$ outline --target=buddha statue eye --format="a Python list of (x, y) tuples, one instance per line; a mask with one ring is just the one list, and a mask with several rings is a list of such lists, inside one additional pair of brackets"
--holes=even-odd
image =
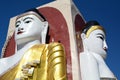
[(99, 38), (103, 40), (104, 40), (104, 39), (101, 35)]
[(25, 23), (29, 23), (33, 21), (30, 20), (26, 20)]
[(97, 38), (100, 38), (102, 40), (106, 39), (105, 38), (103, 34), (99, 33), (97, 34)]
[(31, 23), (34, 19), (31, 17), (26, 17), (23, 21), (25, 22), (23, 23), (27, 23), (25, 24)]
[(16, 28), (19, 26), (17, 23)]
[(15, 25), (16, 28), (20, 26), (19, 25), (22, 23), (19, 21), (17, 21)]
[(104, 40), (104, 37), (102, 36), (97, 36), (97, 38), (101, 38), (99, 39)]

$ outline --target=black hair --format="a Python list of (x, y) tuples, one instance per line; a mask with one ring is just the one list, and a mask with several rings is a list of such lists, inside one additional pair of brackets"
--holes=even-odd
[(90, 28), (92, 26), (96, 25), (100, 25), (96, 20), (92, 20), (87, 22), (82, 30), (82, 33), (85, 33), (86, 35), (86, 33)]
[(42, 18), (43, 18), (44, 21), (46, 21), (45, 17), (37, 10), (39, 9), (33, 8), (30, 9), (25, 11), (26, 12), (32, 11), (36, 13)]

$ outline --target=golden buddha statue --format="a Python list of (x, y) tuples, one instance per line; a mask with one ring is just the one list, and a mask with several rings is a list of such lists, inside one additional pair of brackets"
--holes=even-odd
[(61, 43), (54, 42), (47, 44), (45, 44), (46, 36), (48, 28), (48, 23), (44, 17), (35, 9), (30, 11), (29, 11), (22, 14), (17, 17), (15, 27), (16, 25), (15, 34), (15, 40), (17, 45), (17, 49), (14, 55), (12, 55), (12, 56), (0, 59), (0, 80), (67, 80), (66, 69), (66, 60), (65, 55), (64, 48)]

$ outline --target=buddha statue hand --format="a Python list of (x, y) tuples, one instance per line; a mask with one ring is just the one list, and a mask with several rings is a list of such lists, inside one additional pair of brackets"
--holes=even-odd
[(39, 60), (34, 60), (30, 62), (25, 63), (27, 64), (22, 65), (22, 68), (20, 73), (20, 77), (15, 79), (16, 80), (27, 80), (29, 78), (27, 77), (32, 77), (32, 76), (34, 72), (34, 70), (37, 66), (38, 64), (39, 66), (40, 62)]
[(36, 67), (39, 63), (40, 65), (40, 60), (34, 60), (30, 62), (27, 62), (27, 64), (23, 65), (23, 69), (24, 68)]

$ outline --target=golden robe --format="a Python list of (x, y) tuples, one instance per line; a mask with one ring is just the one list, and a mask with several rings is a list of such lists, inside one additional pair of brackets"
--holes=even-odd
[(51, 43), (49, 44), (39, 44), (32, 47), (27, 51), (26, 51), (21, 60), (16, 66), (0, 77), (0, 80), (67, 80), (66, 73), (66, 62), (64, 50), (63, 46), (59, 43)]

